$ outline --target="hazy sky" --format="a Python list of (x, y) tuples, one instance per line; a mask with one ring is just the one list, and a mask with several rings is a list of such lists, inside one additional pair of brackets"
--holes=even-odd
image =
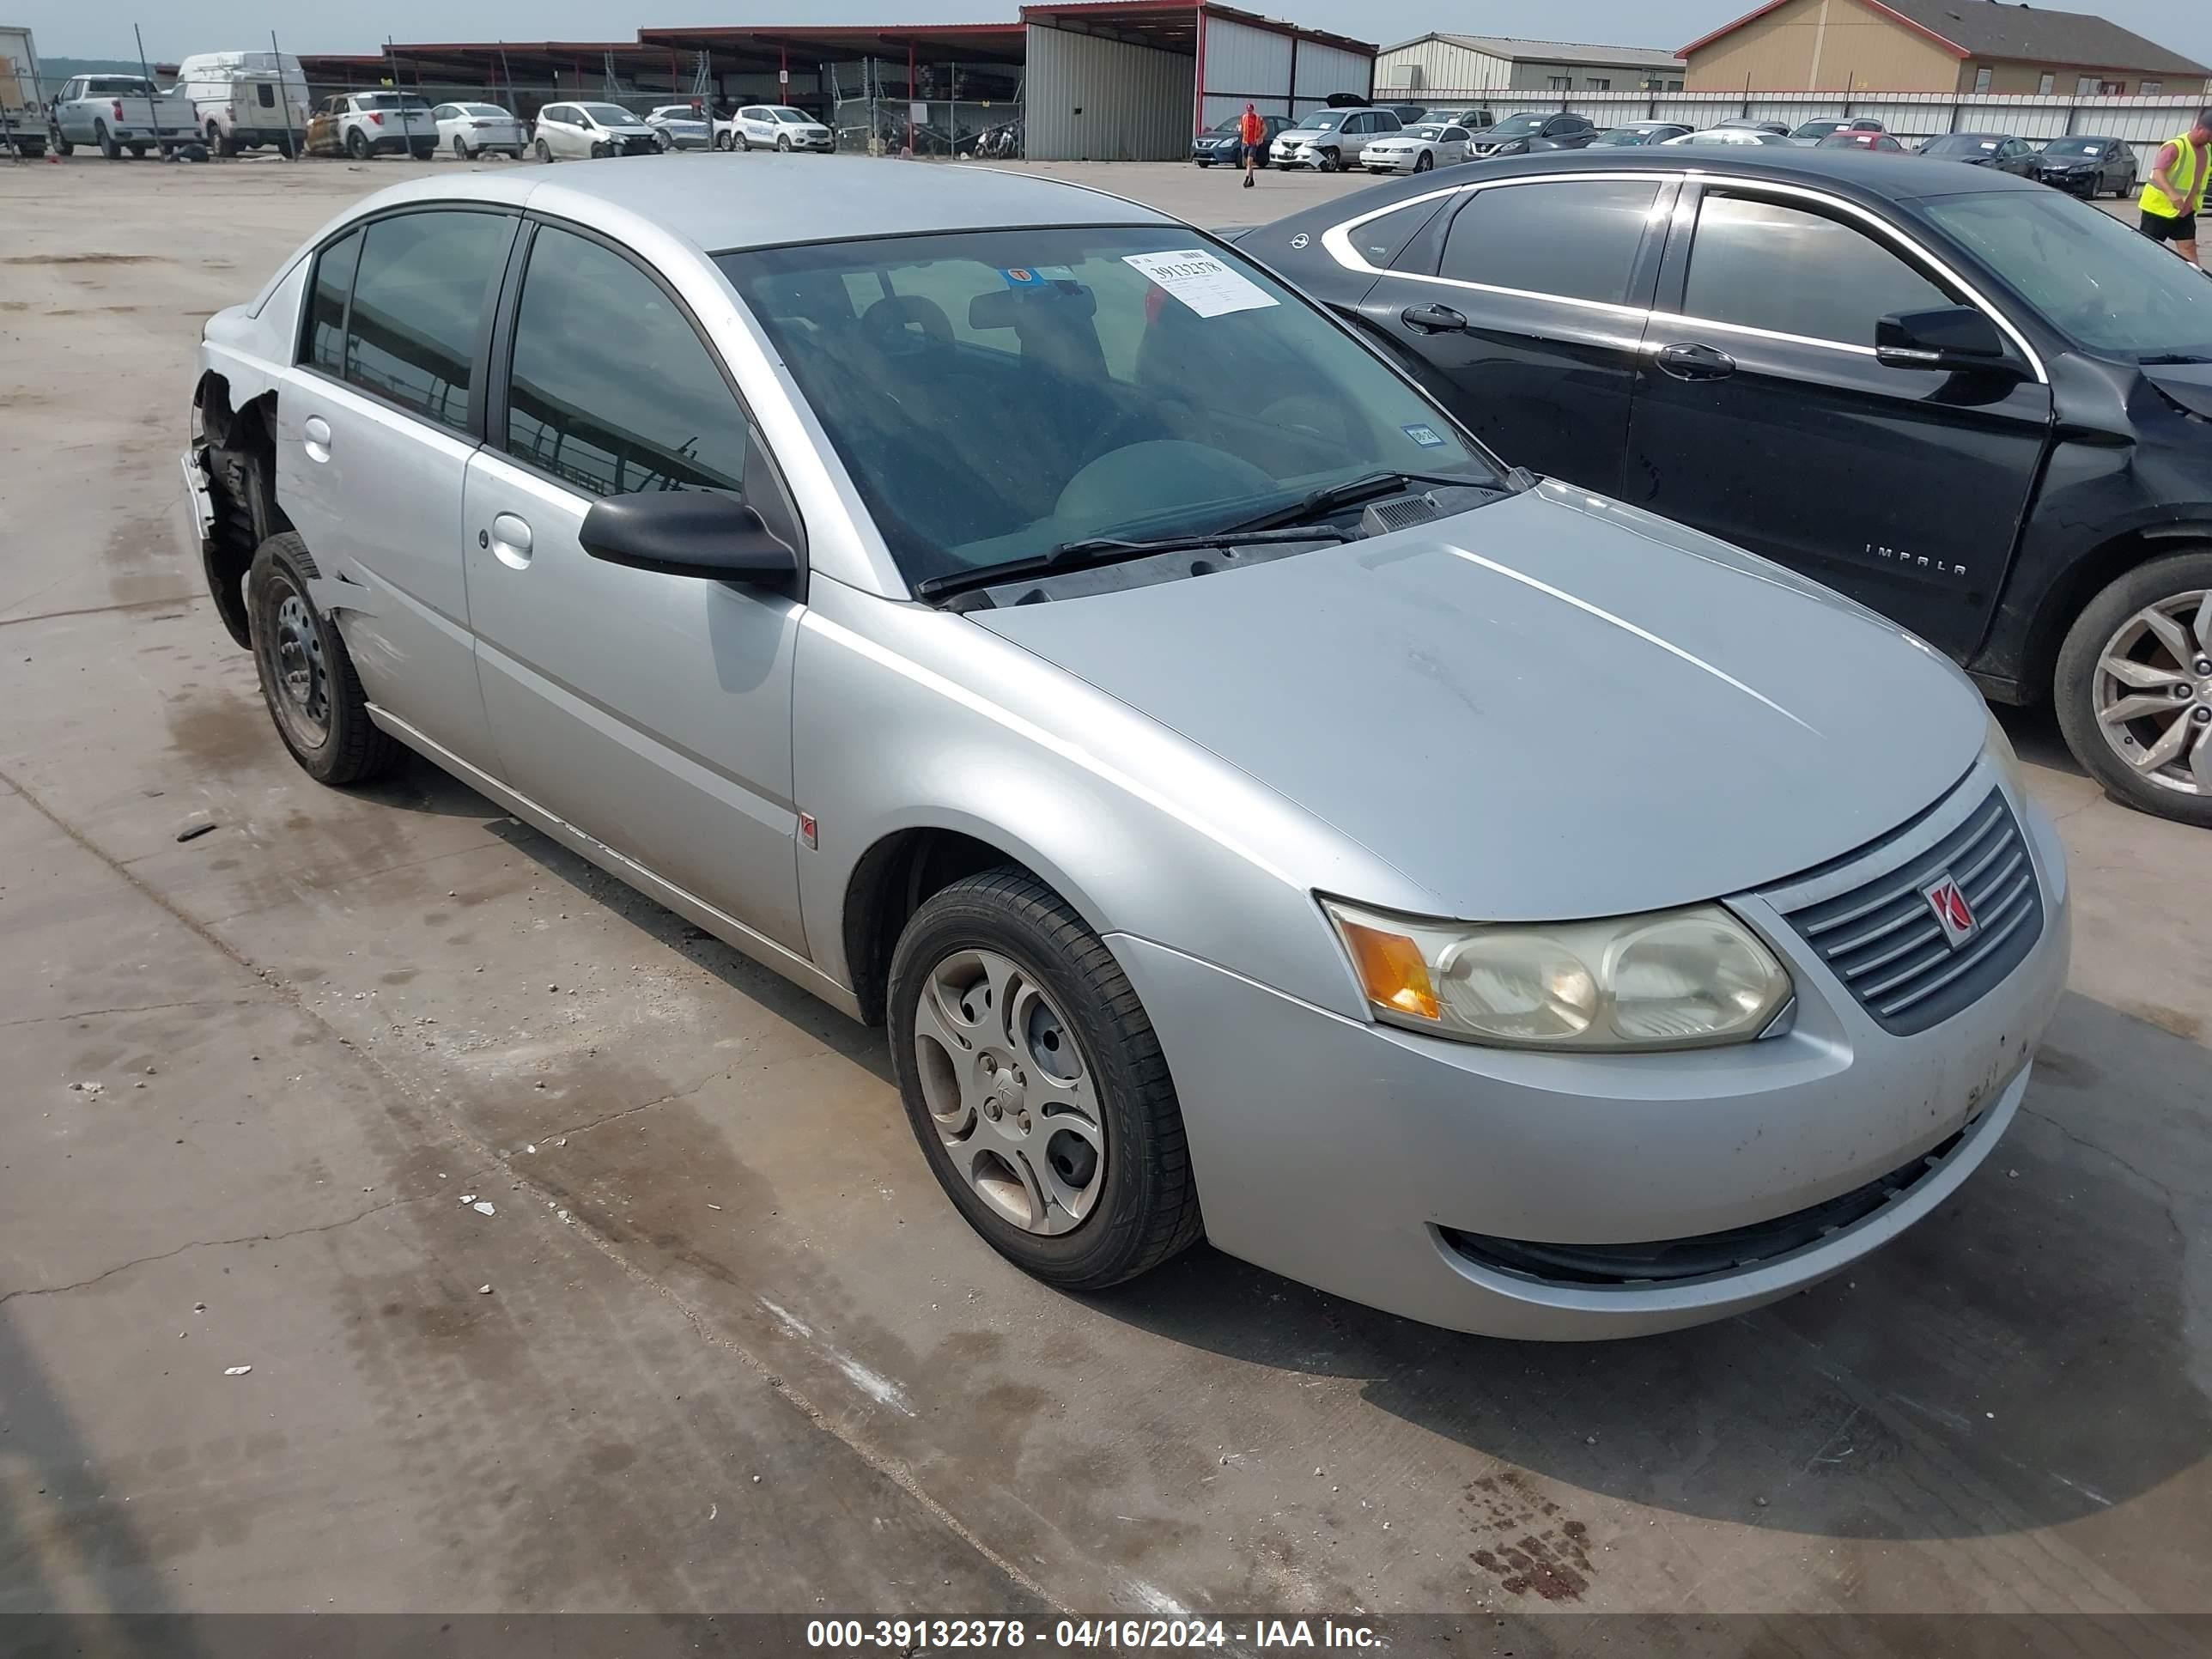
[[(272, 27), (287, 51), (360, 52), (374, 50), (388, 33), (398, 40), (623, 39), (641, 25), (982, 21), (1016, 16), (1019, 0), (383, 0), (367, 6), (301, 6), (297, 0), (172, 0), (140, 14), (149, 59), (175, 60), (188, 52), (265, 47)], [(1440, 0), (1239, 0), (1244, 8), (1387, 44), (1433, 30), (1535, 34), (1585, 41), (1677, 47), (1751, 7), (1753, 0), (1572, 0), (1541, 9), (1542, 26), (1526, 7), (1453, 5)], [(130, 56), (133, 19), (117, 0), (0, 0), (0, 18), (31, 27), (41, 53), (91, 57)], [(2212, 64), (2212, 6), (2185, 0), (2108, 0), (2094, 10), (2200, 61)]]

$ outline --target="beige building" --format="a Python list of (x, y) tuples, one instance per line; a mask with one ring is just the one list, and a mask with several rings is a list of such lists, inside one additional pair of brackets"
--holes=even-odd
[(1776, 0), (1684, 47), (1686, 89), (1696, 91), (1911, 91), (2081, 95), (2198, 94), (2212, 82), (2211, 70), (2099, 16), (1986, 0)]

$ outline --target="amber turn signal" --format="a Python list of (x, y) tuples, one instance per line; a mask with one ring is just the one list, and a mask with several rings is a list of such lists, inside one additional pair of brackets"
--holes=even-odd
[(1426, 963), (1416, 941), (1404, 935), (1376, 928), (1338, 916), (1338, 925), (1360, 976), (1366, 994), (1373, 1003), (1407, 1016), (1434, 1021), (1442, 1016)]

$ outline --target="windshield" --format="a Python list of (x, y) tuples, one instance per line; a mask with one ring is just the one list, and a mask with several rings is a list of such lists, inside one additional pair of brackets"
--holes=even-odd
[(1231, 116), (1218, 123), (1210, 131), (1215, 133), (1235, 133), (1241, 129), (1242, 116)]
[(575, 106), (586, 117), (603, 126), (633, 125), (638, 118), (623, 107), (604, 103), (592, 103)]
[(1797, 127), (1790, 136), (1799, 137), (1817, 137), (1848, 127), (1849, 123), (1831, 118), (1807, 122)]
[(1319, 312), (1253, 264), (1175, 226), (964, 232), (731, 252), (717, 258), (798, 382), (909, 583), (1033, 556), (1090, 537), (1206, 533), (1296, 506), (1310, 491), (1383, 471), (1465, 476), (1470, 484), (1495, 484), (1498, 471), (1421, 394)]
[(1963, 134), (1939, 136), (1929, 139), (1921, 148), (1921, 153), (1934, 156), (1977, 155), (1996, 151), (2003, 141), (2000, 136)]
[(1433, 141), (1441, 139), (1447, 129), (1444, 125), (1434, 124), (1425, 124), (1410, 129), (1410, 136), (1424, 140)]
[(1489, 129), (1488, 137), (1498, 138), (1510, 138), (1533, 135), (1540, 130), (1547, 118), (1540, 114), (1523, 113), (1510, 117)]
[(2058, 138), (2051, 141), (2044, 147), (2043, 153), (2047, 155), (2099, 158), (2103, 155), (2106, 141), (2092, 138)]
[(685, 120), (696, 120), (700, 118), (696, 112), (690, 106), (676, 105), (659, 106), (653, 112), (655, 116), (665, 119)]
[(109, 76), (90, 78), (86, 84), (88, 95), (104, 95), (148, 96), (153, 93), (152, 84), (141, 78)]
[(2212, 359), (2212, 281), (2121, 221), (2053, 191), (1990, 192), (1931, 198), (1923, 204), (1928, 216), (1980, 258), (2057, 326), (2087, 349), (2130, 359), (2179, 355)]
[(1674, 130), (1671, 128), (1651, 129), (1646, 128), (1620, 128), (1600, 133), (1592, 142), (1593, 146), (1612, 147), (1647, 145), (1658, 137), (1671, 135)]
[(787, 106), (775, 106), (772, 112), (778, 121), (786, 124), (812, 124), (813, 118), (797, 109)]
[(1298, 130), (1315, 131), (1333, 131), (1340, 125), (1343, 118), (1341, 112), (1331, 111), (1312, 113), (1297, 124)]

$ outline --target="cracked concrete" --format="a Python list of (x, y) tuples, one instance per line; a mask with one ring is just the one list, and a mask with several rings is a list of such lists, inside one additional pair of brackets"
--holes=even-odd
[[(2202, 1609), (2212, 1543), (2212, 1266), (2205, 1252), (2212, 940), (2189, 896), (2212, 890), (2212, 838), (2118, 811), (2067, 767), (2043, 722), (2010, 722), (2076, 856), (2077, 968), (2021, 1118), (1988, 1168), (1921, 1227), (1842, 1279), (1733, 1324), (1622, 1346), (1534, 1350), (1443, 1334), (1342, 1304), (1203, 1251), (1114, 1296), (1063, 1297), (1014, 1274), (949, 1213), (890, 1088), (883, 1044), (422, 767), (352, 794), (313, 787), (273, 742), (252, 679), (165, 536), (190, 375), (190, 331), (132, 313), (0, 323), (0, 393), (47, 392), (51, 447), (0, 454), (14, 538), (0, 581), (0, 1607), (547, 1609), (1519, 1609), (1565, 1586), (1595, 1610)], [(271, 191), (238, 167), (2, 172), (14, 237), (82, 243), (86, 188), (113, 198), (111, 222), (158, 226), (162, 266), (0, 276), (52, 301), (86, 279), (207, 307), (232, 300), (349, 193), (418, 169), (300, 168)], [(170, 427), (119, 416), (94, 392), (130, 372), (176, 416)], [(1186, 170), (1115, 169), (1116, 188), (1217, 198)], [(1267, 179), (1272, 211), (1347, 181)], [(192, 215), (147, 194), (157, 185), (207, 196)], [(178, 845), (176, 824), (198, 812), (216, 831)]]

